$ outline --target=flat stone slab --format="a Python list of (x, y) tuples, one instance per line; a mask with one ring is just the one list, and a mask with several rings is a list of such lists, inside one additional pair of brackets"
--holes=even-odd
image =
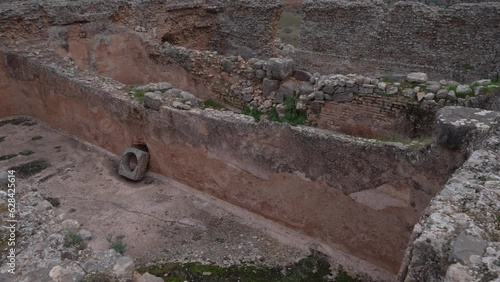
[(487, 246), (486, 242), (480, 238), (471, 236), (461, 233), (457, 238), (454, 243), (450, 254), (449, 261), (457, 261), (466, 264), (470, 262), (471, 256), (475, 255), (480, 256), (484, 253)]
[(441, 146), (453, 149), (458, 148), (465, 144), (471, 133), (486, 133), (493, 125), (497, 123), (500, 116), (500, 112), (491, 111), (473, 108), (468, 108), (456, 106), (442, 108), (438, 114), (436, 132), (437, 144)]

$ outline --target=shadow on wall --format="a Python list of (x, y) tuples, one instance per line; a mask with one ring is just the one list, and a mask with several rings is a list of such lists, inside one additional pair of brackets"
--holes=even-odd
[(209, 90), (203, 85), (203, 80), (188, 73), (185, 69), (174, 64), (168, 65), (164, 64), (160, 65), (154, 63), (147, 45), (144, 40), (139, 34), (131, 32), (127, 29), (108, 24), (96, 23), (89, 23), (82, 26), (78, 25), (51, 28), (49, 32), (51, 36), (50, 40), (51, 46), (60, 56), (71, 58), (76, 65), (82, 69), (91, 70), (100, 75), (112, 78), (127, 85), (142, 85), (153, 82), (168, 81), (176, 87), (196, 93), (199, 98), (209, 98)]

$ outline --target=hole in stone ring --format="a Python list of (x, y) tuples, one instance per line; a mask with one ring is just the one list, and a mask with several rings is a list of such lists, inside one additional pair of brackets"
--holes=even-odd
[(131, 154), (130, 158), (129, 156), (128, 164), (131, 171), (134, 171), (137, 166), (138, 161), (136, 156), (135, 154)]

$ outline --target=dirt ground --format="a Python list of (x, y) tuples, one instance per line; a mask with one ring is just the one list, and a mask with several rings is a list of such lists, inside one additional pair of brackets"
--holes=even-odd
[(56, 210), (57, 214), (79, 221), (83, 228), (91, 232), (94, 238), (88, 246), (97, 251), (109, 249), (110, 245), (106, 238), (110, 235), (124, 236), (123, 241), (126, 245), (126, 255), (134, 258), (137, 266), (162, 261), (189, 261), (210, 262), (222, 265), (249, 263), (272, 265), (283, 265), (293, 262), (308, 255), (309, 243), (298, 234), (238, 208), (209, 197), (179, 183), (151, 173), (143, 180), (137, 183), (125, 180), (117, 174), (117, 157), (92, 146), (78, 141), (40, 122), (33, 120), (16, 125), (1, 123), (12, 118), (0, 120), (0, 160), (0, 169), (3, 170), (37, 160), (45, 160), (51, 165), (39, 173), (27, 178), (20, 177), (21, 188), (23, 184), (33, 185), (47, 198), (59, 199), (60, 205)]

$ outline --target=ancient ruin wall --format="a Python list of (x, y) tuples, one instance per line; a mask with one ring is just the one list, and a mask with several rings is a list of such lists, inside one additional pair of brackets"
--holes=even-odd
[(420, 70), (446, 77), (470, 80), (481, 77), (488, 77), (491, 73), (500, 71), (500, 21), (500, 3), (460, 4), (445, 8), (432, 7), (416, 2), (399, 2), (389, 6), (380, 0), (363, 1), (325, 0), (316, 1), (308, 0), (303, 3), (303, 23), (301, 37), (303, 50), (333, 54), (334, 58), (350, 60), (360, 68), (376, 65), (381, 68), (385, 67), (393, 71), (413, 71)]
[[(221, 53), (233, 54), (238, 53), (249, 57), (254, 56), (270, 57), (274, 51), (274, 38), (281, 9), (280, 0), (266, 1), (257, 0), (221, 1), (187, 0), (183, 1), (126, 0), (46, 1), (42, 3), (31, 0), (15, 2), (0, 3), (0, 38), (8, 42), (44, 39), (49, 36), (48, 29), (57, 26), (63, 26), (96, 22), (114, 23), (140, 33), (148, 33), (154, 37), (157, 44), (167, 42), (191, 48), (216, 50)], [(85, 39), (86, 34), (82, 33), (78, 35)]]
[[(417, 150), (347, 138), (315, 130), (273, 123), (254, 123), (252, 118), (230, 113), (194, 110), (187, 112), (166, 108), (159, 111), (148, 110), (120, 90), (123, 85), (106, 79), (80, 73), (64, 73), (69, 66), (60, 68), (46, 61), (32, 57), (8, 52), (0, 56), (6, 65), (1, 68), (8, 76), (2, 80), (1, 100), (8, 103), (0, 108), (0, 117), (15, 114), (32, 115), (61, 129), (118, 154), (128, 145), (140, 143), (146, 144), (152, 154), (151, 169), (155, 171), (283, 224), (394, 273), (399, 268), (412, 226), (417, 222), (420, 213), (445, 181), (457, 160), (446, 152), (428, 148)], [(367, 199), (367, 195), (386, 195), (395, 194), (400, 204), (374, 209), (355, 199)], [(109, 127), (115, 130), (102, 130), (103, 121)]]
[(218, 20), (218, 35), (211, 41), (214, 45), (214, 49), (229, 55), (238, 55), (248, 59), (252, 57), (260, 57), (264, 58), (272, 56), (275, 50), (274, 41), (282, 8), (281, 0), (241, 0), (237, 1), (229, 0), (224, 1), (219, 1), (219, 6), (223, 6), (223, 12), (219, 13)]

